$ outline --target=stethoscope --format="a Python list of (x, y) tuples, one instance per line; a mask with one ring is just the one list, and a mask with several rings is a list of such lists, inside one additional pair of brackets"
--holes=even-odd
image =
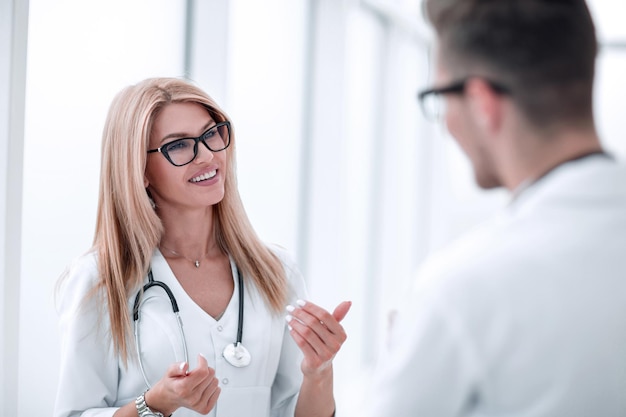
[[(139, 313), (142, 302), (142, 294), (152, 287), (160, 287), (165, 291), (170, 301), (173, 312), (176, 317), (184, 352), (184, 360), (188, 364), (188, 351), (183, 326), (182, 320), (180, 316), (177, 301), (169, 287), (163, 282), (154, 280), (151, 268), (148, 273), (148, 281), (136, 295), (133, 308), (133, 314), (135, 341), (139, 365), (142, 374), (147, 387), (152, 388), (146, 375), (141, 355), (141, 345), (139, 331), (140, 314)], [(238, 276), (238, 285), (239, 307), (237, 338), (235, 343), (230, 343), (223, 349), (223, 356), (227, 362), (236, 367), (243, 367), (248, 366), (251, 360), (251, 356), (249, 352), (242, 344), (242, 339), (244, 308), (244, 290), (241, 272), (237, 268)]]

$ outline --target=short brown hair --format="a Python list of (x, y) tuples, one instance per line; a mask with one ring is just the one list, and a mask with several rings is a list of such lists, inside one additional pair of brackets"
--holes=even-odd
[(511, 97), (530, 122), (539, 127), (562, 123), (578, 124), (591, 122), (592, 115), (593, 84), (597, 43), (594, 25), (587, 6), (584, 0), (425, 0), (425, 10), (438, 35), (441, 58), (447, 67), (454, 70), (454, 76), (484, 75), (506, 86), (511, 92)]

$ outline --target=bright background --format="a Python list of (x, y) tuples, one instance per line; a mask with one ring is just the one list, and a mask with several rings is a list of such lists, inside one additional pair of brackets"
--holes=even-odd
[[(66, 265), (90, 246), (95, 225), (101, 132), (108, 105), (117, 91), (148, 76), (189, 76), (217, 100), (234, 121), (238, 143), (238, 176), (244, 204), (261, 237), (290, 249), (307, 278), (311, 299), (330, 309), (343, 300), (353, 300), (353, 308), (344, 324), (350, 336), (336, 360), (336, 395), (341, 415), (354, 417), (384, 334), (386, 316), (425, 256), (491, 214), (507, 201), (503, 191), (482, 192), (475, 188), (468, 162), (441, 128), (427, 123), (420, 114), (415, 92), (429, 83), (429, 32), (420, 17), (418, 0), (229, 0), (118, 0), (96, 1), (66, 0), (0, 0), (0, 341), (0, 415), (22, 417), (51, 415), (58, 373), (59, 341), (53, 286)], [(607, 149), (626, 157), (622, 100), (626, 92), (626, 29), (621, 18), (626, 14), (626, 4), (612, 0), (590, 1), (603, 47), (598, 60), (596, 103), (598, 125)]]

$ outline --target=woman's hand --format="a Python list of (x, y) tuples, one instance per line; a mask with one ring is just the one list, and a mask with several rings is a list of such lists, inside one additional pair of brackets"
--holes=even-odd
[(164, 377), (160, 380), (146, 393), (145, 400), (149, 407), (164, 414), (164, 416), (169, 416), (181, 406), (195, 411), (201, 414), (208, 414), (214, 407), (221, 391), (218, 384), (214, 369), (210, 368), (205, 357), (199, 354), (198, 359), (198, 366), (189, 372), (189, 366), (186, 362), (171, 365)]
[(290, 333), (304, 355), (301, 370), (306, 377), (321, 373), (331, 365), (333, 359), (347, 338), (345, 331), (339, 323), (347, 314), (351, 306), (351, 302), (347, 301), (339, 304), (331, 314), (322, 308), (308, 301), (298, 300), (297, 307), (287, 306), (288, 314), (286, 318), (290, 329)]

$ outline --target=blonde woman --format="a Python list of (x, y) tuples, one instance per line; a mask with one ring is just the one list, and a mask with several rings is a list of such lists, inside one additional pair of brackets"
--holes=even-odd
[(332, 314), (308, 301), (302, 275), (284, 250), (263, 244), (254, 232), (241, 203), (235, 178), (235, 137), (229, 118), (208, 95), (184, 79), (149, 79), (123, 90), (112, 103), (103, 133), (101, 177), (96, 230), (92, 250), (73, 262), (60, 282), (59, 301), (62, 356), (55, 416), (201, 416), (309, 416), (330, 417), (334, 412), (332, 360), (347, 336), (339, 323), (350, 309), (350, 302), (341, 303)]

